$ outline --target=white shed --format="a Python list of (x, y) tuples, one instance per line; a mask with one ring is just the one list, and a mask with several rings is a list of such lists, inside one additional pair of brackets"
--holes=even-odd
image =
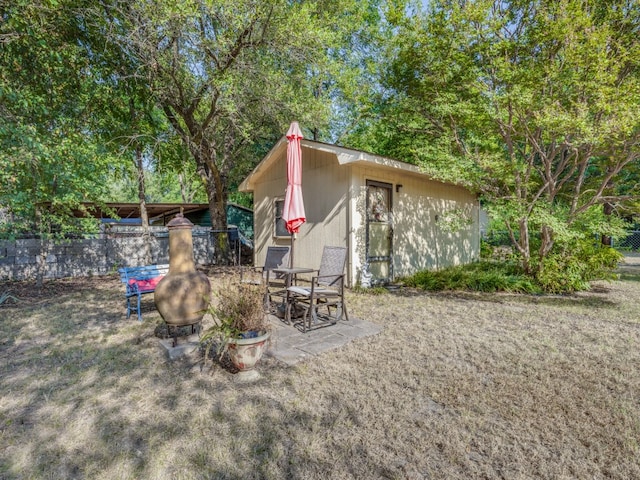
[[(303, 139), (301, 143), (302, 155), (302, 188), (307, 220), (302, 226), (295, 241), (294, 262), (298, 267), (318, 268), (324, 246), (347, 246), (349, 251), (347, 266), (347, 285), (358, 285), (364, 270), (372, 275), (374, 283), (389, 283), (400, 277), (424, 270), (471, 262), (479, 258), (479, 203), (475, 195), (462, 186), (435, 181), (411, 164), (339, 146)], [(268, 245), (290, 245), (291, 239), (280, 218), (286, 189), (286, 161), (287, 139), (283, 136), (240, 186), (240, 190), (254, 194), (255, 265), (263, 265)]]

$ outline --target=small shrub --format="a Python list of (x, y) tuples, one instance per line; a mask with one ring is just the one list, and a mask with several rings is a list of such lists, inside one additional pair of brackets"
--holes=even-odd
[(0, 305), (1, 305), (10, 300), (13, 300), (14, 302), (18, 302), (18, 300), (15, 296), (11, 295), (10, 296), (10, 291), (6, 291), (1, 293), (0, 294)]
[[(525, 275), (516, 261), (510, 260), (499, 261), (493, 260), (485, 260), (466, 265), (450, 267), (437, 271), (421, 271), (405, 279), (405, 283), (409, 286), (431, 291), (462, 290), (489, 292), (539, 293), (543, 292), (560, 294), (589, 289), (591, 281), (616, 278), (614, 271), (622, 257), (620, 253), (609, 247), (602, 246), (590, 240), (575, 241), (570, 245), (560, 246), (543, 260), (535, 277)], [(535, 258), (532, 263), (536, 264)]]
[(511, 245), (505, 245), (503, 244), (495, 245), (483, 240), (482, 239), (480, 246), (480, 259), (484, 261), (511, 261), (514, 257), (513, 249)]
[(222, 324), (229, 327), (236, 335), (242, 332), (263, 330), (270, 324), (265, 318), (264, 302), (263, 297), (264, 293), (262, 289), (255, 285), (243, 284), (231, 285), (227, 288), (222, 289), (218, 294), (218, 304), (210, 309), (210, 313)]
[(494, 249), (494, 246), (483, 240), (480, 243), (480, 258), (484, 260), (484, 259), (488, 259), (492, 258)]
[(542, 261), (536, 279), (544, 291), (551, 293), (568, 293), (588, 289), (590, 281), (599, 280), (609, 280), (615, 278), (614, 270), (622, 258), (621, 254), (612, 248), (595, 244), (591, 241), (577, 241), (573, 246), (568, 246), (550, 254)]
[(421, 271), (412, 276), (405, 279), (405, 283), (409, 286), (431, 291), (462, 290), (467, 290), (487, 292), (500, 292), (539, 293), (540, 289), (533, 280), (522, 273), (514, 262), (501, 262), (479, 261), (471, 264), (446, 268), (438, 271)]

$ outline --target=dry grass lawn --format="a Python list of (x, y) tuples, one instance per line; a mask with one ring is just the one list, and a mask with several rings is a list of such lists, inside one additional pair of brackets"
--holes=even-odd
[(467, 478), (506, 479), (640, 478), (640, 276), (629, 274), (621, 281), (598, 284), (592, 292), (566, 297), (493, 294), (431, 294), (406, 290), (378, 296), (349, 293), (350, 314), (385, 326), (380, 335), (363, 339), (290, 368), (270, 358), (261, 364), (261, 380), (251, 384), (238, 383), (216, 363), (203, 369), (196, 355), (171, 363), (159, 348), (154, 329), (160, 320), (150, 296), (145, 301), (144, 322), (124, 319), (123, 288), (115, 277), (53, 282), (27, 297), (24, 284), (0, 285), (0, 294), (10, 287), (22, 300), (0, 306), (0, 479), (428, 479)]

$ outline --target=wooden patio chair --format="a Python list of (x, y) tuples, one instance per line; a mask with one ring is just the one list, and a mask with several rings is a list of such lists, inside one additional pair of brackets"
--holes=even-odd
[(310, 286), (292, 286), (288, 288), (289, 300), (287, 307), (296, 311), (300, 306), (304, 310), (302, 321), (303, 333), (322, 322), (333, 324), (341, 320), (343, 316), (349, 320), (344, 297), (345, 268), (347, 256), (347, 247), (324, 246), (320, 267), (317, 275), (312, 277)]
[(274, 309), (274, 297), (280, 298), (280, 303), (284, 304), (286, 296), (286, 275), (273, 272), (273, 269), (289, 267), (290, 250), (290, 246), (268, 246), (266, 256), (265, 263), (259, 270), (262, 274), (262, 280), (264, 287), (264, 298), (265, 310), (270, 311)]

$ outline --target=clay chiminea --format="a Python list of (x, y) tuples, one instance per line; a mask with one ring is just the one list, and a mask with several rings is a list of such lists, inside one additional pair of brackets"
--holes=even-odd
[(169, 327), (175, 327), (198, 324), (202, 319), (209, 302), (211, 289), (209, 280), (205, 274), (196, 271), (193, 255), (192, 230), (193, 224), (180, 213), (167, 224), (169, 232), (169, 272), (157, 285), (155, 290), (154, 299), (157, 309)]

